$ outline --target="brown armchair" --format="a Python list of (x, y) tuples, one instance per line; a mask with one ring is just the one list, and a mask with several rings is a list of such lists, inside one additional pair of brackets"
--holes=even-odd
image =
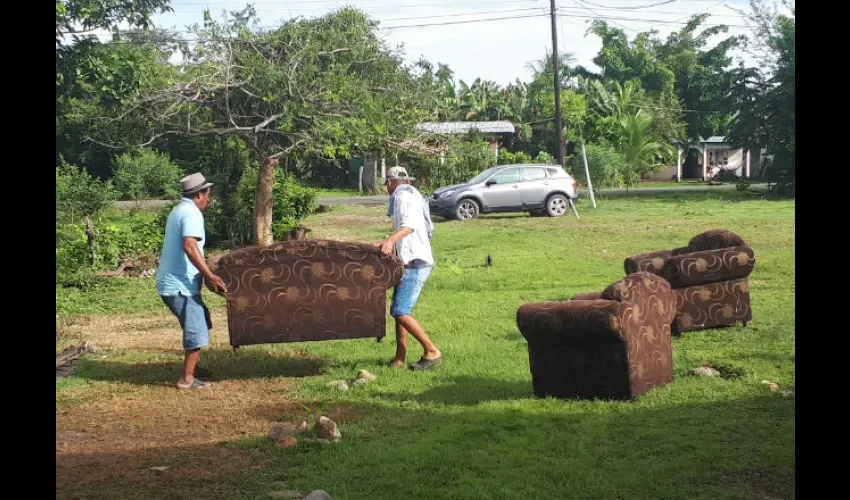
[(741, 322), (745, 326), (752, 318), (748, 278), (755, 266), (754, 250), (738, 235), (728, 230), (714, 229), (697, 235), (684, 247), (639, 254), (626, 258), (624, 264), (626, 275), (643, 270), (664, 277), (671, 285), (676, 295), (678, 311), (673, 324), (673, 333), (678, 334), (687, 331), (724, 326), (731, 326)]
[(226, 300), (230, 344), (236, 348), (243, 345), (376, 337), (379, 341), (386, 333), (386, 291), (398, 284), (403, 274), (403, 266), (400, 259), (383, 257), (375, 245), (324, 240), (280, 241), (268, 246), (255, 246), (236, 250), (220, 258), (208, 260), (212, 270), (221, 277), (227, 287)]
[(673, 380), (673, 368), (671, 338), (671, 323), (675, 313), (675, 296), (666, 280), (650, 273), (638, 272), (610, 285), (601, 293), (593, 294), (594, 300), (582, 300), (580, 296), (568, 301), (524, 304), (518, 309), (516, 319), (518, 327), (527, 341), (534, 394), (538, 397), (606, 399), (633, 399), (654, 387), (664, 385)]

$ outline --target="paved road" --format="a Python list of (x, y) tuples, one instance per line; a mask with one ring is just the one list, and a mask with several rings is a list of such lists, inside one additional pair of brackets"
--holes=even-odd
[[(632, 188), (628, 190), (628, 194), (669, 193), (703, 191), (728, 191), (737, 189), (734, 184), (724, 184), (715, 186), (703, 185), (672, 187), (652, 187)], [(377, 195), (373, 196), (331, 197), (318, 197), (318, 203), (322, 205), (350, 205), (373, 206), (385, 205), (388, 201), (388, 195)], [(627, 193), (627, 189), (605, 189), (596, 191), (599, 196), (623, 195)], [(146, 200), (141, 202), (141, 206), (147, 208), (164, 206), (170, 202), (167, 200)], [(135, 201), (117, 201), (116, 205), (123, 208), (129, 208), (135, 206)], [(766, 188), (768, 184), (752, 184), (751, 188)], [(587, 197), (587, 191), (579, 189), (581, 197)]]

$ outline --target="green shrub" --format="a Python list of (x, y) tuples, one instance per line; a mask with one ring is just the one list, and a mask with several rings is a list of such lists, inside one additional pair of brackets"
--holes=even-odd
[(513, 153), (504, 148), (499, 151), (498, 165), (502, 165), (515, 164), (532, 163), (533, 159), (530, 155), (524, 152), (520, 151)]
[(106, 209), (112, 206), (118, 197), (110, 181), (105, 181), (92, 177), (83, 169), (67, 163), (60, 157), (60, 164), (56, 170), (56, 223), (78, 223), (88, 217), (95, 218)]
[(167, 154), (161, 154), (151, 150), (145, 149), (134, 152), (122, 154), (114, 162), (115, 184), (120, 193), (138, 202), (143, 199), (156, 198), (175, 198), (178, 194), (178, 187), (179, 181), (183, 174), (179, 166), (172, 162)]
[(715, 176), (714, 174), (713, 180), (720, 182), (736, 183), (739, 181), (740, 177), (733, 172), (729, 170), (723, 169), (721, 168)]
[[(586, 144), (588, 168), (594, 189), (618, 187), (626, 181), (625, 176), (629, 172), (623, 155), (613, 147), (603, 144)], [(570, 159), (569, 166), (575, 178), (584, 186), (588, 185), (583, 155), (577, 154)]]

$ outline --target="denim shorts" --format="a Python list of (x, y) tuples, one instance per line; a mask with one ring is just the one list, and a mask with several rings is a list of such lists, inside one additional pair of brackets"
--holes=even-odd
[(183, 331), (183, 347), (185, 351), (192, 351), (209, 345), (209, 331), (212, 327), (210, 314), (200, 295), (186, 296), (178, 294), (173, 296), (160, 296), (169, 309), (178, 319)]
[(407, 267), (402, 278), (400, 283), (394, 289), (391, 306), (390, 314), (394, 317), (410, 314), (418, 299), (424, 286), (428, 279), (433, 268), (432, 266), (424, 266), (420, 267)]

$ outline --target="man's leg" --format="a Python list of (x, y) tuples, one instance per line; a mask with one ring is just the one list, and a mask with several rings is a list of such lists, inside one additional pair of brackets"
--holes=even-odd
[(408, 332), (398, 319), (399, 318), (395, 318), (396, 340), (397, 343), (396, 348), (396, 354), (389, 366), (396, 368), (403, 367), (406, 359), (407, 346)]
[(172, 297), (164, 297), (163, 299), (172, 311), (178, 318), (183, 329), (184, 364), (183, 373), (177, 384), (180, 389), (197, 389), (206, 387), (211, 384), (195, 378), (194, 373), (200, 357), (200, 349), (209, 345), (209, 323), (208, 312), (199, 295), (188, 297), (179, 295)]
[(430, 275), (432, 268), (428, 267), (406, 269), (400, 284), (394, 292), (391, 313), (396, 322), (397, 346), (396, 357), (392, 360), (392, 366), (398, 367), (403, 365), (407, 344), (407, 333), (413, 335), (424, 348), (423, 360), (432, 360), (441, 358), (441, 353), (419, 323), (410, 313), (417, 302), (422, 290)]
[(178, 381), (178, 385), (189, 386), (193, 384), (195, 379), (194, 375), (196, 367), (200, 357), (200, 349), (186, 350), (184, 356), (184, 360), (183, 377)]
[(441, 352), (436, 346), (421, 326), (419, 322), (411, 315), (402, 315), (397, 317), (396, 321), (401, 324), (402, 328), (411, 334), (422, 346), (424, 350), (423, 359), (430, 360), (441, 357)]

